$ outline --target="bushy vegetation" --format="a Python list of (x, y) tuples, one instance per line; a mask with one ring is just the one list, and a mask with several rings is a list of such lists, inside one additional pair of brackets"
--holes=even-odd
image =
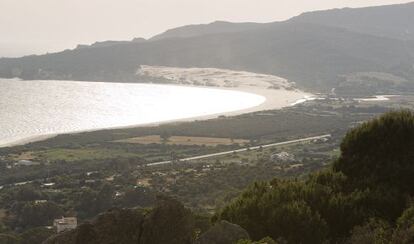
[(321, 243), (325, 241), (333, 243), (341, 242), (362, 243), (409, 243), (413, 240), (414, 218), (414, 211), (410, 200), (414, 192), (414, 114), (408, 110), (388, 113), (349, 131), (341, 145), (341, 155), (332, 168), (312, 175), (306, 181), (292, 180), (274, 180), (270, 182), (256, 183), (248, 189), (236, 200), (227, 206), (215, 216), (215, 219), (223, 219), (239, 225), (247, 230), (255, 241), (268, 236), (274, 239), (282, 238), (291, 243)]
[(175, 200), (167, 198), (160, 198), (156, 207), (150, 211), (143, 209), (114, 209), (100, 215), (92, 222), (80, 225), (76, 230), (65, 232), (60, 235), (54, 236), (44, 243), (51, 244), (65, 244), (69, 243), (84, 244), (102, 244), (117, 243), (122, 244), (143, 243), (164, 244), (162, 243), (181, 244), (191, 243), (195, 236), (195, 231), (197, 228), (195, 218), (191, 211)]
[[(238, 233), (237, 237), (246, 239), (246, 235), (242, 234), (244, 228), (250, 239), (238, 243), (413, 243), (414, 239), (414, 179), (414, 153), (414, 113), (407, 110), (389, 113), (350, 130), (342, 141), (340, 155), (328, 169), (303, 177), (305, 173), (314, 172), (328, 162), (323, 158), (314, 159), (320, 164), (309, 164), (296, 171), (278, 171), (268, 157), (250, 157), (247, 165), (212, 163), (208, 169), (201, 165), (171, 165), (156, 169), (156, 174), (149, 168), (137, 168), (138, 163), (128, 159), (100, 161), (101, 170), (85, 173), (83, 168), (76, 169), (81, 163), (70, 163), (60, 164), (67, 170), (67, 175), (54, 176), (46, 181), (55, 182), (56, 186), (42, 186), (43, 181), (33, 182), (26, 185), (6, 186), (2, 191), (0, 202), (3, 214), (0, 241), (7, 243), (40, 243), (51, 235), (51, 231), (43, 227), (51, 224), (53, 219), (62, 215), (76, 215), (81, 223), (110, 208), (152, 207), (156, 193), (160, 191), (175, 197), (194, 209), (192, 214), (183, 208), (172, 210), (166, 205), (156, 211), (139, 211), (136, 219), (140, 220), (145, 217), (147, 226), (136, 225), (134, 218), (125, 220), (116, 212), (101, 216), (91, 224), (83, 224), (65, 243), (74, 243), (95, 238), (124, 240), (115, 233), (123, 233), (117, 226), (121, 224), (130, 227), (127, 232), (145, 234), (139, 238), (144, 244), (156, 239), (161, 243), (169, 239), (180, 243), (182, 236), (189, 243), (217, 238), (223, 240), (231, 233)], [(216, 206), (225, 206), (212, 218), (216, 228), (211, 230), (207, 210), (212, 210)], [(223, 202), (233, 198), (251, 181), (270, 180), (253, 184), (228, 205)], [(179, 223), (175, 215), (191, 216), (182, 220), (182, 230), (171, 227)], [(200, 209), (195, 202), (201, 199), (206, 208)], [(195, 213), (206, 215), (194, 218)], [(168, 231), (161, 235), (160, 229)], [(142, 185), (137, 187), (137, 178)], [(301, 177), (295, 180), (290, 177)]]
[[(312, 174), (305, 180), (293, 179), (288, 180), (276, 179), (269, 182), (258, 182), (252, 185), (235, 200), (220, 211), (213, 218), (214, 226), (209, 229), (205, 219), (203, 225), (207, 228), (197, 228), (194, 215), (175, 201), (168, 200), (146, 214), (140, 220), (143, 224), (130, 231), (139, 231), (141, 236), (138, 243), (182, 243), (236, 243), (240, 244), (289, 243), (326, 243), (361, 244), (414, 243), (414, 227), (413, 176), (414, 155), (412, 152), (414, 144), (414, 113), (407, 111), (389, 112), (378, 118), (363, 124), (349, 131), (341, 144), (341, 154), (330, 168)], [(51, 239), (52, 243), (74, 234), (79, 238), (87, 237), (92, 233), (98, 238), (112, 232), (111, 238), (122, 238), (114, 230), (120, 228), (110, 219), (109, 226), (100, 224), (102, 217), (92, 226), (82, 226), (74, 232)], [(98, 226), (104, 226), (109, 230), (97, 231)], [(229, 242), (228, 238), (231, 233), (235, 234)], [(63, 243), (78, 243), (72, 241)]]

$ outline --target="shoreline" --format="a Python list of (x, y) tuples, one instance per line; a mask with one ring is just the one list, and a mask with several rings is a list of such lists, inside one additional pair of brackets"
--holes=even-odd
[(259, 86), (255, 87), (241, 85), (237, 87), (212, 87), (188, 85), (176, 84), (161, 84), (159, 85), (179, 86), (225, 90), (248, 93), (258, 95), (264, 97), (265, 101), (259, 105), (244, 109), (234, 111), (218, 113), (208, 115), (191, 117), (158, 122), (147, 123), (143, 124), (136, 124), (125, 126), (121, 126), (98, 128), (61, 133), (49, 134), (34, 136), (14, 141), (9, 143), (1, 144), (0, 148), (4, 148), (18, 146), (22, 146), (30, 143), (42, 141), (61, 135), (75, 134), (116, 129), (124, 129), (142, 127), (151, 127), (165, 124), (183, 122), (190, 122), (200, 120), (214, 119), (223, 116), (235, 116), (243, 114), (268, 110), (280, 109), (297, 105), (298, 104), (312, 99), (313, 94), (298, 90), (289, 91), (282, 89), (273, 89)]
[[(159, 85), (187, 87), (223, 90), (239, 92), (252, 94), (260, 96), (265, 99), (261, 104), (251, 107), (243, 109), (206, 115), (183, 118), (167, 120), (166, 121), (137, 124), (133, 124), (125, 126), (118, 126), (80, 130), (63, 133), (55, 133), (33, 136), (21, 139), (8, 143), (1, 144), (0, 148), (19, 146), (25, 145), (34, 142), (42, 141), (61, 135), (77, 134), (97, 131), (143, 127), (150, 127), (173, 123), (186, 122), (190, 122), (200, 120), (205, 120), (214, 119), (223, 116), (235, 116), (248, 113), (270, 110), (280, 109), (297, 105), (297, 104), (311, 100), (314, 95), (297, 89), (288, 90), (284, 88), (276, 89), (270, 87), (268, 82), (263, 82), (259, 77), (256, 81), (255, 77), (251, 77), (247, 83), (243, 76), (235, 76), (234, 78), (238, 82), (233, 86), (227, 86), (221, 85), (215, 86), (211, 86), (191, 84), (176, 83), (166, 84), (156, 84)], [(278, 79), (283, 79), (278, 77), (272, 76)], [(74, 81), (78, 83), (83, 81)], [(138, 83), (142, 85), (147, 83)], [(261, 74), (253, 74), (257, 76)], [(149, 84), (155, 85), (153, 82)]]

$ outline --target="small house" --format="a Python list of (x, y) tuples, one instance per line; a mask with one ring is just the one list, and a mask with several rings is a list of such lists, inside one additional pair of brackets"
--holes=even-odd
[(54, 222), (53, 226), (55, 227), (57, 233), (64, 232), (62, 231), (72, 230), (76, 228), (77, 226), (77, 218), (75, 217), (63, 217), (60, 219), (55, 219)]

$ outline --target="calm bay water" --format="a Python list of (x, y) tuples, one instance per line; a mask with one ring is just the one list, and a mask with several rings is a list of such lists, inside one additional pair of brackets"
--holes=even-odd
[(253, 94), (224, 90), (164, 85), (107, 83), (97, 82), (53, 81), (34, 81), (0, 80), (0, 146), (44, 135), (64, 133), (97, 129), (126, 126), (168, 121), (208, 115), (240, 110), (256, 106), (264, 102), (266, 98)]

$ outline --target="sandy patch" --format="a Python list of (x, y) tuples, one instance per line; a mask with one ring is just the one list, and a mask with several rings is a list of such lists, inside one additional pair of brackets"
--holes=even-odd
[(265, 102), (258, 106), (240, 111), (227, 113), (227, 115), (232, 115), (263, 110), (277, 109), (298, 104), (312, 99), (313, 95), (300, 90), (296, 88), (296, 84), (284, 78), (272, 75), (254, 73), (250, 72), (211, 68), (184, 68), (157, 66), (152, 66), (142, 65), (136, 72), (138, 76), (157, 78), (161, 78), (169, 80), (172, 84), (192, 86), (210, 87), (214, 87), (222, 89), (236, 90), (260, 95), (266, 98)]

